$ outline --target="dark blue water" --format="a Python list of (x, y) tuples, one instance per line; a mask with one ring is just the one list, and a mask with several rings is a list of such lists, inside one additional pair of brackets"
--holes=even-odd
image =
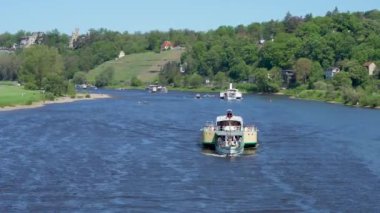
[[(380, 212), (380, 111), (308, 101), (292, 100), (285, 97), (267, 96), (246, 96), (242, 102), (227, 102), (214, 98), (194, 99), (194, 93), (149, 94), (144, 91), (104, 91), (113, 95), (113, 99), (49, 105), (41, 108), (6, 112), (0, 112), (0, 212), (28, 211), (45, 212), (100, 211), (123, 212), (237, 212), (267, 211), (302, 212)], [(199, 147), (200, 129), (206, 121), (213, 121), (217, 115), (225, 113), (227, 108), (244, 117), (246, 123), (256, 124), (260, 130), (259, 135), (260, 145), (256, 151), (251, 150), (250, 154), (234, 158), (217, 157)]]

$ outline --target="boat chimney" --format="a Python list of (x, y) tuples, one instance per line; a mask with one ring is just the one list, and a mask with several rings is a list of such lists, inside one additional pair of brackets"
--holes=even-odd
[(229, 89), (232, 89), (232, 83), (229, 84)]

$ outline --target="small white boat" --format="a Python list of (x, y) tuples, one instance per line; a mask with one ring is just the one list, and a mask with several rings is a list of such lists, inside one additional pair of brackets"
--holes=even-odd
[(147, 87), (147, 91), (148, 89), (150, 93), (167, 93), (168, 91), (166, 87), (165, 86), (157, 85), (150, 85)]
[(230, 88), (225, 91), (221, 92), (220, 93), (220, 97), (221, 99), (230, 100), (238, 100), (242, 99), (242, 94), (238, 89), (234, 88), (233, 87), (231, 82), (229, 86), (229, 87)]

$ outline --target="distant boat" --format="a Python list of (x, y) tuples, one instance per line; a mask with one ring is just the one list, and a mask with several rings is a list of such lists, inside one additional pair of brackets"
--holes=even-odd
[(201, 97), (201, 96), (198, 92), (195, 96), (196, 99), (200, 99)]
[(155, 93), (167, 93), (168, 91), (166, 87), (165, 86), (157, 85), (150, 85), (146, 88), (150, 91), (148, 92)]
[(201, 129), (202, 133), (202, 144), (205, 146), (209, 146), (214, 147), (216, 152), (221, 155), (232, 156), (239, 155), (243, 153), (245, 147), (256, 147), (257, 143), (257, 135), (258, 131), (256, 127), (252, 126), (244, 126), (243, 119), (241, 116), (237, 116), (232, 114), (232, 110), (228, 110), (226, 115), (217, 116), (215, 124), (211, 123), (208, 123)]
[(213, 94), (204, 94), (203, 97), (206, 98), (211, 98), (216, 96)]
[(229, 85), (229, 89), (228, 89), (225, 91), (220, 92), (220, 97), (221, 99), (230, 100), (238, 100), (242, 99), (242, 94), (238, 89), (234, 88), (233, 87), (231, 82)]

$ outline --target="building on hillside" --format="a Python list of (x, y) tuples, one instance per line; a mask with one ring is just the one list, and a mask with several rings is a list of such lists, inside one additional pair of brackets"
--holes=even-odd
[(69, 48), (74, 49), (80, 48), (82, 46), (86, 43), (89, 37), (89, 36), (88, 32), (87, 35), (80, 35), (79, 30), (79, 28), (76, 28), (74, 32), (73, 32), (69, 42)]
[(364, 68), (365, 66), (367, 70), (369, 75), (373, 75), (376, 69), (376, 64), (373, 62), (367, 62), (363, 64)]
[(294, 70), (283, 70), (281, 71), (282, 79), (282, 83), (283, 87), (287, 88), (295, 84), (296, 82), (296, 74)]
[(118, 57), (118, 59), (123, 58), (125, 56), (125, 52), (124, 51), (120, 51)]
[(161, 46), (161, 51), (170, 50), (174, 47), (173, 46), (171, 42), (169, 41), (164, 41)]
[(325, 75), (325, 79), (332, 79), (336, 74), (340, 72), (340, 69), (337, 67), (331, 67), (325, 70), (325, 72), (324, 77)]
[(76, 28), (74, 32), (73, 32), (69, 42), (69, 48), (74, 49), (74, 45), (75, 43), (78, 39), (80, 34), (79, 33), (79, 28)]
[(25, 36), (21, 38), (19, 45), (20, 48), (27, 48), (31, 46), (31, 45), (38, 44), (42, 44), (44, 40), (45, 34), (42, 32), (33, 32), (32, 35), (28, 36)]
[(180, 64), (180, 71), (181, 73), (185, 73), (185, 70), (184, 65)]

